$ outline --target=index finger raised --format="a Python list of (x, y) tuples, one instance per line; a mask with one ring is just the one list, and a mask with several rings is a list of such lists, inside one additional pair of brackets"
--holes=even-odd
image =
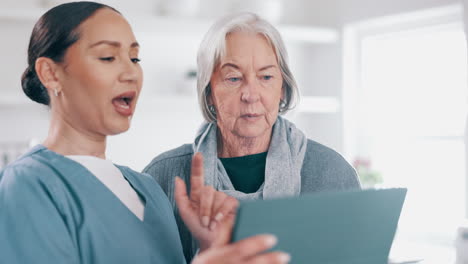
[(203, 158), (202, 153), (199, 152), (195, 153), (192, 159), (191, 167), (191, 171), (190, 184), (191, 182), (190, 191), (190, 195), (191, 199), (199, 200), (199, 194), (201, 191), (204, 185), (204, 175), (203, 162)]

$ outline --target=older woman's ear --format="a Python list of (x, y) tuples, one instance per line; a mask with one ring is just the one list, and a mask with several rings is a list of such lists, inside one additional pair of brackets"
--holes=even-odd
[(284, 112), (286, 107), (287, 103), (285, 98), (287, 97), (286, 94), (288, 87), (287, 89), (287, 85), (283, 80), (283, 83), (282, 88), (281, 95), (279, 103), (279, 107), (278, 112), (280, 113)]
[(205, 92), (206, 108), (212, 116), (213, 119), (216, 119), (216, 108), (214, 104), (214, 101), (212, 97), (211, 85), (209, 82), (205, 89)]
[(207, 83), (209, 84), (207, 85), (205, 90), (206, 96), (206, 100), (208, 105), (213, 105), (213, 101), (211, 87), (211, 83)]
[(282, 98), (281, 97), (279, 104), (279, 108), (278, 112), (281, 113), (285, 110), (286, 104), (285, 100)]

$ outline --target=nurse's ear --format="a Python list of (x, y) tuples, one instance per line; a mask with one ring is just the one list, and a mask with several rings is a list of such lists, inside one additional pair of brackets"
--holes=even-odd
[(49, 95), (53, 95), (57, 96), (62, 90), (61, 84), (59, 81), (59, 65), (51, 59), (46, 57), (39, 57), (35, 63), (35, 69), (38, 77), (42, 84), (48, 91)]

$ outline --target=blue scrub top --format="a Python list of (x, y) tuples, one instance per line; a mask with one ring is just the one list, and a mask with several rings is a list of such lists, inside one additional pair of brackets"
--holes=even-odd
[(144, 222), (138, 218), (97, 178), (79, 163), (49, 150), (42, 145), (38, 145), (0, 172), (0, 263), (84, 263), (185, 263), (178, 231), (171, 206), (165, 194), (158, 184), (148, 175), (136, 172), (126, 167), (117, 166), (130, 184), (140, 196), (145, 205)]

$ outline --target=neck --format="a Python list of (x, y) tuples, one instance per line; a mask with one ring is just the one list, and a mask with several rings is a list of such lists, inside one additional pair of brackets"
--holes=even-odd
[(256, 154), (268, 151), (269, 146), (270, 144), (272, 129), (257, 137), (244, 137), (233, 134), (229, 132), (223, 133), (218, 129), (217, 141), (218, 151), (218, 156), (221, 158), (239, 157), (243, 156)]
[(68, 121), (57, 114), (52, 113), (48, 136), (43, 143), (44, 146), (53, 151), (62, 155), (82, 155), (93, 156), (105, 159), (106, 139), (106, 135), (101, 135), (93, 134), (78, 128)]

